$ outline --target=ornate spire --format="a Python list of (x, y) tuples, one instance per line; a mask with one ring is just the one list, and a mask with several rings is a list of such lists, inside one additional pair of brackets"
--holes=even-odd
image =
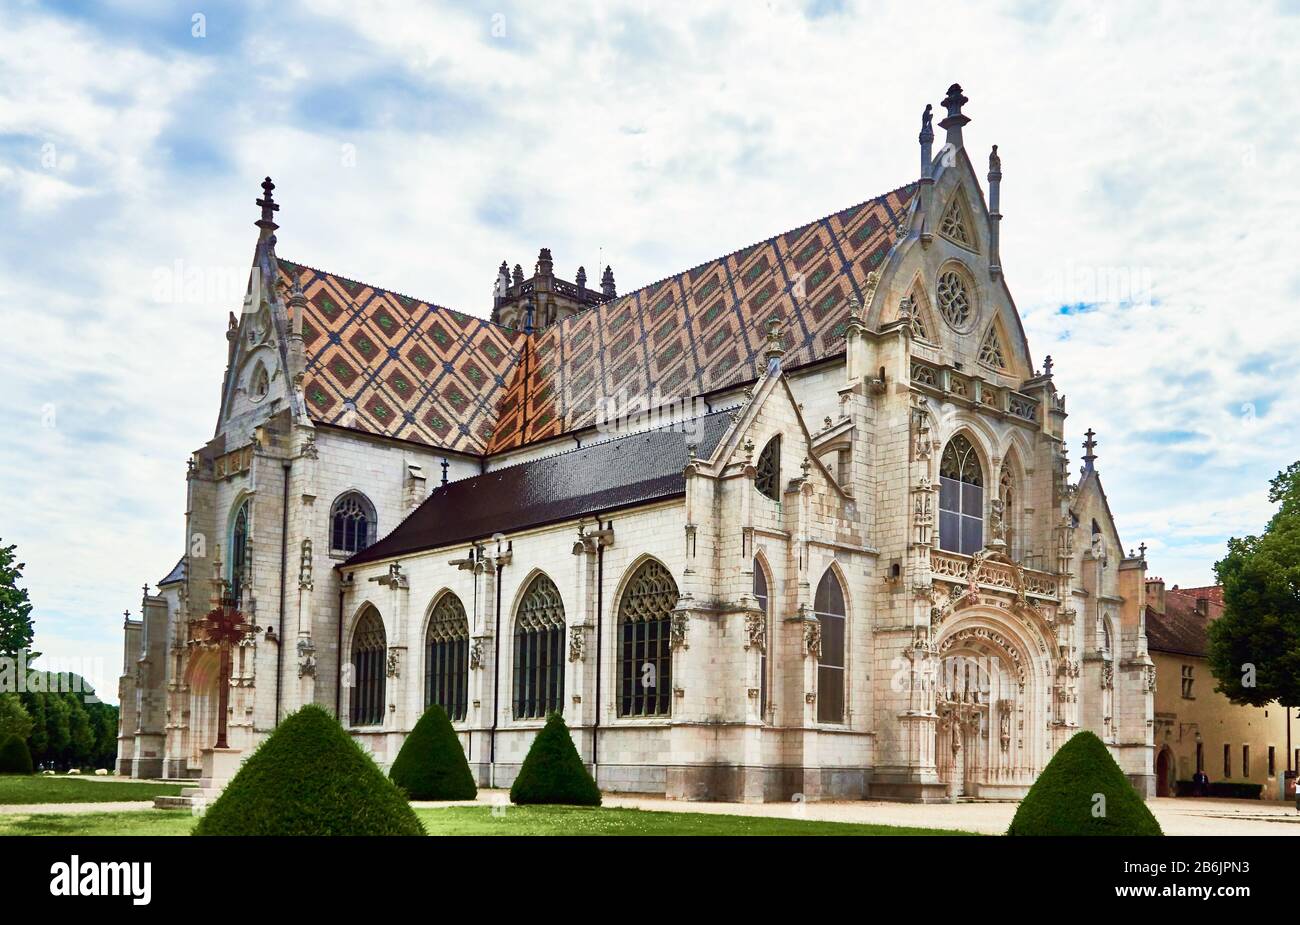
[(1095, 471), (1095, 461), (1097, 457), (1094, 451), (1097, 445), (1096, 436), (1095, 432), (1090, 428), (1085, 433), (1085, 440), (1083, 444), (1085, 452), (1083, 457), (1084, 465), (1081, 473), (1086, 474)]
[(264, 179), (261, 185), (263, 192), (263, 197), (255, 201), (257, 205), (261, 207), (261, 217), (255, 224), (262, 232), (263, 238), (270, 235), (279, 228), (274, 219), (274, 215), (281, 207), (273, 200), (273, 192), (275, 185), (269, 176)]
[(580, 289), (586, 289), (587, 277), (584, 266), (579, 266), (575, 280), (576, 284)]
[(525, 282), (521, 265), (517, 263), (513, 270), (512, 285), (518, 286)]
[(1000, 210), (1000, 183), (1002, 178), (1001, 163), (997, 145), (993, 145), (989, 157), (989, 171), (987, 177), (989, 185), (989, 266), (991, 275), (996, 279), (1000, 276), (1000, 224), (1002, 217)]
[(970, 118), (962, 114), (962, 106), (969, 101), (959, 84), (955, 83), (948, 88), (947, 95), (942, 103), (947, 111), (947, 117), (940, 122), (940, 126), (946, 130), (946, 144), (954, 148), (959, 148), (963, 146), (962, 127), (970, 122)]
[(607, 299), (613, 299), (617, 295), (614, 276), (611, 265), (607, 265), (602, 276), (601, 285), (602, 295)]
[(544, 247), (540, 249), (536, 267), (536, 274), (542, 276), (553, 276), (553, 262), (550, 248)]
[(1051, 355), (1045, 355), (1043, 367), (1043, 375), (1050, 378), (1053, 374), (1054, 361)]

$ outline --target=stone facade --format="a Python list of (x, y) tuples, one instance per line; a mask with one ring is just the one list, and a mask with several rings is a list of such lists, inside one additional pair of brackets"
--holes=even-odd
[[(571, 517), (365, 563), (331, 554), (333, 505), (351, 491), (367, 499), (377, 537), (391, 531), (444, 477), (454, 482), (609, 438), (594, 426), (487, 456), (365, 434), (316, 420), (304, 403), (301, 294), (257, 282), (276, 279), (272, 214), (265, 212), (254, 283), (242, 317), (232, 321), (230, 360), (217, 434), (190, 463), (185, 578), (166, 599), (163, 639), (128, 622), (125, 645), (128, 668), (147, 646), (162, 674), (124, 673), (120, 768), (141, 777), (159, 772), (141, 750), (159, 734), (148, 707), (163, 702), (164, 774), (192, 777), (215, 732), (215, 655), (191, 629), (211, 605), (214, 578), (242, 582), (244, 611), (259, 628), (236, 653), (230, 708), (231, 747), (249, 749), (287, 713), (310, 701), (334, 710), (381, 765), (388, 765), (427, 703), (430, 613), (450, 593), (460, 600), (468, 622), (466, 716), (454, 722), (480, 785), (509, 786), (542, 719), (514, 717), (519, 670), (513, 639), (522, 597), (538, 574), (553, 581), (562, 603), (565, 640), (560, 708), (602, 788), (691, 799), (762, 800), (883, 798), (924, 801), (1021, 795), (1061, 743), (1082, 728), (1098, 733), (1142, 794), (1153, 793), (1153, 667), (1145, 637), (1145, 560), (1124, 551), (1105, 500), (1091, 440), (1077, 481), (1066, 459), (1064, 398), (1054, 388), (1050, 358), (1035, 370), (998, 255), (1000, 160), (990, 155), (988, 202), (962, 140), (964, 96), (949, 91), (946, 144), (934, 155), (928, 109), (922, 126), (920, 188), (899, 217), (887, 257), (861, 279), (829, 357), (788, 369), (780, 325), (770, 330), (764, 373), (705, 396), (712, 409), (732, 408), (733, 419), (717, 447), (685, 465), (682, 492), (647, 503), (578, 511)], [(650, 560), (667, 570), (677, 593), (671, 612), (671, 695), (666, 713), (620, 716), (624, 603), (632, 577)], [(382, 620), (383, 711), (353, 725), (354, 635), (370, 613)], [(518, 326), (522, 275), (498, 287), (494, 315)], [(233, 526), (245, 501), (250, 504), (245, 558), (232, 572)], [(945, 461), (952, 446), (969, 448), (967, 483), (947, 479)], [(950, 491), (962, 496), (970, 549), (953, 537)], [(689, 431), (695, 414), (681, 401), (668, 423)], [(781, 449), (774, 474), (761, 454), (776, 437)], [(811, 312), (792, 283), (793, 310)], [(574, 302), (562, 311), (603, 311)]]

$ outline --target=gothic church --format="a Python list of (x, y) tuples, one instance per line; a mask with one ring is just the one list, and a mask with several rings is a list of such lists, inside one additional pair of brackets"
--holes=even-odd
[(307, 702), (325, 705), (384, 767), (428, 704), (447, 709), (480, 785), (509, 786), (546, 715), (560, 711), (603, 790), (739, 801), (878, 798), (918, 801), (1021, 796), (1060, 745), (1081, 728), (1098, 733), (1140, 793), (1153, 793), (1153, 663), (1147, 652), (1144, 556), (1124, 552), (1100, 480), (1091, 433), (1077, 474), (1067, 461), (1065, 397), (1055, 390), (1050, 356), (1035, 367), (999, 258), (1001, 160), (994, 145), (983, 185), (964, 143), (966, 98), (957, 84), (948, 89), (938, 151), (927, 105), (919, 138), (919, 178), (884, 194), (620, 296), (608, 267), (597, 289), (558, 278), (550, 250), (542, 249), (531, 275), (500, 265), (489, 321), (279, 257), (273, 183), (265, 181), (250, 285), (239, 317), (232, 314), (216, 432), (189, 460), (185, 555), (126, 624), (118, 773), (140, 777), (196, 777), (217, 730), (219, 655), (202, 627), (217, 592), (233, 597), (251, 628), (233, 649), (227, 697), (230, 745), (247, 753), (285, 716)]

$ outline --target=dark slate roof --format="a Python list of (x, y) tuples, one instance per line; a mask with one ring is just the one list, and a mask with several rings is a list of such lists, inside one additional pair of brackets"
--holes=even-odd
[(160, 588), (167, 585), (183, 581), (185, 577), (185, 558), (183, 555), (170, 572), (156, 584)]
[[(1161, 614), (1148, 605), (1146, 626), (1149, 650), (1202, 657), (1208, 652), (1207, 630), (1208, 622), (1222, 612), (1222, 588), (1212, 587), (1185, 589), (1169, 588), (1165, 594), (1165, 613)], [(1210, 602), (1206, 614), (1199, 611), (1197, 601), (1203, 598)]]
[[(679, 424), (621, 437), (441, 485), (386, 537), (347, 560), (346, 566), (489, 538), (496, 533), (506, 533), (679, 496), (685, 493), (684, 468), (690, 459), (686, 430)], [(709, 458), (732, 421), (729, 411), (717, 411), (688, 421), (698, 457)]]

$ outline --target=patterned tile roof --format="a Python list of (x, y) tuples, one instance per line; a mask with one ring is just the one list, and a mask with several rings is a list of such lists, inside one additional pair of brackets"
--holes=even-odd
[(524, 335), (475, 317), (282, 259), (277, 261), (287, 286), (298, 276), (308, 304), (303, 326), (306, 372), (303, 395), (313, 420), (479, 455), (487, 451), (496, 417), (496, 408), (519, 361)]
[[(638, 397), (689, 398), (753, 380), (761, 373), (766, 321), (774, 316), (785, 322), (785, 368), (795, 368), (843, 353), (849, 295), (860, 296), (866, 275), (882, 264), (895, 242), (894, 228), (908, 210), (917, 186), (912, 184), (627, 294), (597, 308), (569, 317), (530, 340), (526, 356), (502, 401), (490, 452), (507, 450), (594, 424), (597, 402), (606, 397)], [(798, 308), (793, 293), (801, 280), (804, 294)]]
[[(1222, 589), (1219, 585), (1189, 589), (1168, 588), (1165, 594), (1165, 612), (1161, 613), (1151, 606), (1147, 607), (1146, 624), (1149, 650), (1204, 657), (1208, 650), (1207, 630), (1208, 623), (1222, 614)], [(1198, 606), (1198, 599), (1210, 602), (1204, 613)]]
[(895, 242), (895, 228), (910, 206), (917, 184), (909, 185), (642, 288), (563, 321), (532, 337), (478, 318), (284, 260), (278, 262), (286, 286), (298, 275), (309, 305), (304, 327), (307, 369), (303, 392), (314, 420), (469, 453), (490, 455), (593, 425), (599, 400), (609, 397), (685, 399), (751, 381), (761, 373), (766, 321), (774, 316), (784, 322), (787, 369), (841, 355), (849, 295), (861, 296), (866, 275), (881, 266)]

